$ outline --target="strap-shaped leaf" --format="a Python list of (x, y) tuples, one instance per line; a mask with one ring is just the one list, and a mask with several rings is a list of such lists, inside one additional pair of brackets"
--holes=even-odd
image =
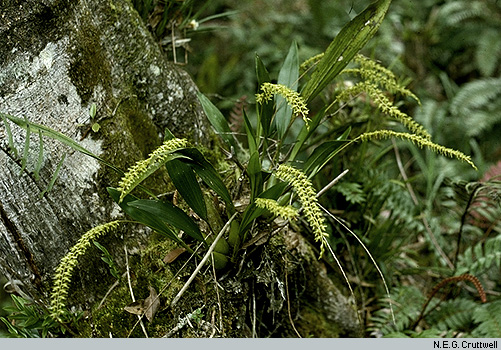
[[(274, 111), (274, 107), (273, 103), (269, 102), (264, 102), (260, 107), (260, 109), (258, 105), (259, 120), (261, 125), (263, 129), (264, 137), (266, 138), (270, 136), (272, 132), (271, 127), (271, 123)], [(258, 90), (264, 83), (271, 82), (268, 71), (259, 56), (256, 54), (255, 60), (256, 62), (256, 73), (258, 86)], [(256, 138), (258, 141), (261, 135), (258, 133)]]
[(185, 246), (185, 244), (181, 240), (159, 217), (148, 212), (131, 206), (128, 204), (138, 200), (138, 198), (130, 194), (124, 197), (120, 203), (119, 201), (121, 192), (115, 188), (107, 187), (108, 192), (112, 198), (122, 209), (128, 215), (134, 220), (147, 226), (151, 228), (157, 232)]
[(15, 117), (11, 115), (0, 113), (2, 119), (6, 118), (27, 131), (29, 127), (31, 131), (36, 132), (40, 131), (45, 135), (62, 143), (68, 146), (77, 151), (96, 159), (97, 160), (121, 174), (124, 172), (122, 171), (110, 163), (101, 158), (85, 148), (75, 141), (67, 136), (61, 133), (43, 125), (31, 122), (30, 121)]
[(207, 211), (202, 191), (193, 170), (190, 165), (178, 159), (175, 159), (165, 164), (169, 174), (169, 175), (176, 188), (186, 202), (196, 214), (200, 216), (203, 220), (207, 221)]
[(315, 149), (306, 162), (304, 168), (304, 172), (311, 178), (317, 174), (323, 167), (329, 161), (342, 150), (344, 145), (350, 141), (337, 140), (333, 141), (329, 141), (325, 142)]
[(227, 145), (229, 149), (233, 148), (234, 152), (237, 152), (237, 144), (235, 139), (226, 119), (215, 105), (203, 94), (198, 92), (197, 95), (200, 101), (206, 115), (211, 124), (217, 133)]
[(328, 47), (324, 55), (318, 64), (310, 79), (304, 87), (302, 94), (306, 101), (309, 102), (323, 90), (347, 65), (377, 31), (389, 7), (391, 0), (379, 0), (371, 3), (366, 9), (347, 24), (342, 29)]
[(169, 202), (158, 200), (149, 200), (142, 199), (128, 203), (129, 206), (142, 210), (156, 216), (165, 222), (180, 230), (182, 230), (187, 234), (198, 241), (205, 242), (198, 226), (183, 210)]
[[(278, 84), (286, 86), (292, 90), (297, 92), (299, 73), (299, 62), (296, 42), (294, 41), (291, 45), (287, 56), (279, 73), (278, 80)], [(278, 95), (275, 99), (276, 103), (276, 109), (275, 124), (279, 138), (283, 137), (291, 121), (292, 114), (292, 110), (286, 101), (284, 97)]]
[(192, 167), (192, 168), (207, 186), (219, 195), (225, 202), (231, 214), (234, 212), (234, 206), (228, 190), (215, 168), (209, 163), (198, 149), (194, 148), (187, 148), (177, 151), (185, 157), (186, 157), (185, 163)]

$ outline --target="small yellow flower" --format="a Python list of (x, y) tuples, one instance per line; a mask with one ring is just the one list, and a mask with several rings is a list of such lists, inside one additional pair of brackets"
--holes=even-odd
[(316, 241), (321, 243), (320, 258), (323, 254), (325, 249), (326, 241), (325, 239), (328, 235), (326, 228), (325, 220), (317, 201), (316, 192), (311, 183), (303, 172), (288, 165), (282, 164), (275, 173), (276, 177), (291, 184), (294, 190), (297, 194), (302, 205), (305, 216), (306, 219), (313, 231)]
[(355, 141), (358, 140), (364, 141), (373, 140), (388, 139), (392, 137), (396, 137), (401, 139), (408, 140), (422, 148), (425, 147), (439, 154), (460, 160), (466, 162), (476, 170), (478, 169), (472, 161), (470, 156), (467, 156), (462, 152), (439, 145), (431, 141), (427, 138), (417, 135), (407, 133), (397, 132), (390, 130), (379, 130), (377, 131), (364, 133), (356, 138)]
[(187, 140), (175, 138), (166, 141), (149, 155), (147, 159), (136, 162), (136, 164), (129, 168), (127, 172), (120, 181), (117, 189), (121, 192), (119, 202), (148, 176), (161, 167), (173, 151), (187, 146)]
[(307, 126), (311, 120), (308, 117), (309, 110), (306, 105), (306, 103), (299, 93), (291, 89), (286, 86), (281, 84), (263, 83), (261, 86), (262, 93), (256, 95), (256, 102), (261, 104), (272, 99), (273, 95), (280, 95), (284, 97), (291, 108), (293, 112), (296, 116), (301, 116)]
[(120, 221), (114, 221), (97, 226), (86, 232), (79, 240), (61, 260), (60, 264), (56, 269), (51, 297), (51, 316), (58, 319), (64, 311), (67, 295), (68, 297), (69, 288), (73, 271), (78, 262), (78, 257), (84, 254), (87, 249), (91, 244), (92, 241), (107, 233), (112, 230), (116, 229), (119, 225)]
[(256, 198), (255, 203), (258, 208), (266, 209), (275, 215), (280, 216), (285, 219), (294, 219), (298, 216), (298, 211), (294, 207), (290, 205), (286, 206), (282, 206), (278, 204), (278, 202), (272, 199), (262, 198)]

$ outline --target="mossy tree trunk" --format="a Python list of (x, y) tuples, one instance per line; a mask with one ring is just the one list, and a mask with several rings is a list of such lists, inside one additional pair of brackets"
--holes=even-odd
[[(0, 23), (0, 112), (48, 126), (69, 136), (94, 153), (123, 169), (142, 159), (161, 142), (166, 127), (176, 135), (210, 147), (210, 133), (196, 96), (196, 87), (185, 72), (167, 61), (128, 0), (71, 1), (67, 0), (4, 1)], [(176, 246), (164, 241), (152, 244), (150, 231), (137, 226), (127, 226), (101, 240), (122, 268), (124, 264), (124, 244), (130, 254), (130, 265), (135, 275), (133, 283), (139, 298), (146, 298), (151, 285), (158, 291), (169, 284), (171, 291), (164, 291), (161, 297), (163, 312), (152, 321), (150, 335), (199, 336), (295, 336), (299, 334), (313, 336), (358, 336), (360, 332), (356, 312), (346, 296), (333, 282), (305, 239), (295, 231), (263, 225), (263, 231), (279, 232), (272, 237), (262, 232), (267, 242), (250, 244), (235, 266), (221, 273), (216, 284), (211, 269), (206, 269), (174, 308), (167, 307), (182, 284), (174, 274), (180, 261), (166, 267), (162, 257)], [(0, 124), (0, 272), (9, 278), (11, 290), (49, 306), (51, 277), (60, 260), (87, 230), (122, 216), (106, 192), (106, 186), (116, 186), (119, 176), (98, 162), (51, 139), (43, 138), (43, 158), (40, 164), (38, 134), (32, 133), (26, 165), (21, 160), (26, 142), (26, 131), (10, 124), (16, 152), (10, 147), (5, 126)], [(125, 312), (129, 290), (125, 282), (109, 297), (103, 308), (96, 310), (96, 305), (114, 281), (96, 248), (80, 261), (71, 286), (71, 305), (84, 310), (95, 310), (82, 336), (142, 336), (141, 332), (131, 333), (138, 318)], [(207, 316), (194, 327), (176, 330), (182, 320), (195, 310), (202, 310)], [(52, 190), (43, 194), (64, 154), (65, 159)], [(159, 191), (165, 191), (165, 179), (160, 174), (147, 185)], [(89, 111), (94, 104), (97, 112), (91, 121)], [(38, 164), (42, 165), (39, 178), (33, 173)], [(91, 128), (94, 123), (100, 124), (99, 130)], [(194, 269), (186, 267), (185, 275)]]
[[(107, 1), (25, 0), (19, 1), (3, 1), (0, 23), (0, 112), (48, 126), (69, 136), (94, 153), (123, 169), (144, 157), (160, 143), (166, 126), (179, 137), (186, 136), (196, 142), (207, 142), (206, 123), (196, 97), (196, 87), (185, 72), (167, 61), (129, 2), (125, 0)], [(117, 216), (117, 210), (106, 193), (105, 186), (116, 186), (118, 177), (95, 160), (45, 137), (42, 167), (39, 180), (32, 174), (38, 161), (39, 135), (32, 133), (26, 167), (22, 170), (22, 156), (27, 132), (10, 124), (18, 156), (9, 146), (4, 124), (0, 122), (0, 271), (11, 280), (11, 287), (30, 297), (45, 299), (51, 276), (60, 259), (84, 232)], [(41, 196), (64, 153), (66, 157), (53, 189)], [(99, 279), (99, 271), (80, 271), (82, 281), (88, 281), (86, 288), (93, 291), (92, 282)], [(136, 231), (122, 232), (134, 247), (144, 242), (145, 235)], [(96, 116), (90, 121), (89, 110), (94, 103), (97, 108)], [(93, 131), (90, 126), (96, 122), (100, 125), (99, 131)]]

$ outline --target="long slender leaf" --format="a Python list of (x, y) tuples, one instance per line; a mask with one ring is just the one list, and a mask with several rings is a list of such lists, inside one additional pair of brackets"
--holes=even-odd
[(165, 164), (169, 174), (169, 175), (175, 186), (183, 198), (196, 214), (200, 216), (203, 220), (207, 221), (207, 210), (201, 189), (193, 170), (189, 165), (182, 161), (177, 159), (175, 159)]
[(56, 170), (53, 175), (47, 187), (40, 195), (40, 197), (43, 197), (44, 194), (51, 191), (59, 174), (61, 168), (66, 156), (66, 154), (63, 154), (63, 155), (57, 166)]
[(342, 148), (348, 141), (341, 141), (335, 140), (325, 142), (315, 149), (306, 162), (304, 166), (304, 171), (310, 179), (317, 174), (321, 170), (325, 164), (331, 160)]
[(186, 148), (177, 152), (188, 158), (184, 161), (190, 166), (191, 166), (196, 173), (208, 187), (217, 193), (225, 202), (231, 214), (234, 212), (234, 205), (228, 190), (215, 168), (209, 163), (198, 149), (194, 148)]
[(232, 132), (229, 126), (227, 121), (219, 110), (206, 96), (201, 93), (196, 93), (206, 114), (211, 124), (217, 133), (227, 145), (230, 150), (232, 147), (234, 152), (237, 152), (237, 144)]
[(391, 0), (378, 0), (370, 4), (366, 9), (347, 24), (342, 29), (328, 47), (323, 57), (318, 64), (310, 79), (305, 86), (302, 93), (303, 97), (309, 102), (323, 90), (347, 65), (377, 31), (389, 7)]
[(0, 112), (0, 115), (8, 119), (17, 125), (26, 130), (29, 128), (35, 132), (41, 131), (45, 135), (58, 141), (68, 146), (77, 151), (96, 159), (97, 160), (121, 174), (124, 172), (122, 171), (110, 163), (101, 158), (85, 148), (75, 141), (67, 136), (48, 127), (19, 118), (6, 114)]
[(310, 137), (313, 134), (323, 118), (325, 114), (325, 107), (313, 117), (308, 126), (305, 124), (302, 128), (298, 136), (297, 135), (297, 140), (289, 157), (289, 161), (294, 161), (297, 155), (300, 151), (304, 144)]
[(35, 167), (34, 171), (34, 175), (36, 180), (39, 180), (40, 176), (40, 171), (42, 166), (43, 160), (43, 154), (44, 150), (43, 145), (43, 138), (41, 130), (39, 130), (39, 152), (37, 161)]
[(205, 242), (205, 241), (198, 226), (183, 210), (167, 201), (139, 199), (139, 200), (130, 202), (128, 205), (135, 208), (142, 210), (156, 216), (166, 223), (171, 225), (176, 228), (182, 230), (187, 234), (198, 241)]
[(18, 157), (18, 153), (17, 149), (14, 144), (13, 140), (13, 136), (11, 131), (9, 122), (7, 120), (7, 115), (0, 113), (0, 117), (4, 123), (7, 135), (8, 135), (8, 142), (9, 148), (13, 151), (15, 159), (16, 158)]
[[(296, 42), (294, 41), (291, 45), (287, 56), (279, 73), (278, 79), (278, 83), (286, 86), (297, 92), (299, 73), (299, 62)], [(283, 96), (276, 96), (275, 100), (276, 102), (276, 109), (275, 124), (277, 129), (278, 137), (282, 138), (291, 122), (292, 110)]]
[[(258, 107), (259, 123), (261, 124), (263, 131), (265, 139), (271, 135), (271, 123), (274, 111), (273, 103), (269, 102), (263, 103), (264, 104)], [(268, 71), (259, 56), (256, 54), (255, 60), (256, 62), (256, 74), (257, 78), (258, 88), (265, 82), (271, 82)], [(256, 136), (257, 141), (259, 141), (260, 133), (258, 132)]]
[(27, 160), (29, 153), (30, 143), (31, 129), (28, 124), (26, 131), (26, 135), (25, 142), (22, 159), (21, 160), (21, 167), (20, 174), (22, 174), (23, 173), (25, 169), (27, 164)]
[(248, 140), (249, 153), (252, 154), (257, 150), (258, 145), (258, 141), (256, 140), (256, 136), (253, 129), (249, 119), (248, 118), (247, 114), (243, 108), (243, 116), (245, 124), (245, 128)]
[(112, 198), (122, 209), (128, 215), (134, 220), (147, 226), (151, 228), (161, 234), (175, 241), (184, 245), (184, 243), (160, 218), (146, 211), (130, 206), (129, 203), (133, 202), (138, 200), (138, 198), (130, 194), (124, 197), (122, 201), (119, 203), (120, 196), (121, 192), (114, 188), (108, 187), (108, 192)]

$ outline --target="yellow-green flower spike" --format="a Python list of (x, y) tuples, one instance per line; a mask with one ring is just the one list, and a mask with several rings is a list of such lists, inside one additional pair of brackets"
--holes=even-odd
[(459, 151), (442, 146), (435, 143), (426, 138), (420, 136), (407, 133), (397, 132), (390, 130), (378, 130), (380, 131), (368, 132), (363, 134), (359, 136), (356, 140), (366, 141), (371, 140), (375, 140), (388, 139), (392, 137), (396, 137), (402, 139), (408, 140), (412, 142), (422, 148), (425, 147), (439, 154), (460, 160), (466, 162), (476, 170), (478, 169), (472, 161), (470, 156), (467, 156), (463, 153)]
[(78, 262), (78, 257), (84, 254), (93, 241), (111, 231), (115, 229), (119, 226), (120, 221), (114, 221), (97, 226), (86, 232), (79, 240), (62, 259), (56, 270), (51, 296), (51, 317), (58, 319), (63, 314), (66, 306), (66, 299), (68, 295), (72, 274)]
[(307, 126), (311, 120), (308, 117), (309, 110), (306, 105), (306, 103), (299, 93), (291, 89), (286, 86), (281, 84), (263, 83), (261, 86), (262, 93), (256, 95), (256, 102), (262, 104), (263, 102), (270, 101), (274, 95), (279, 95), (283, 96), (291, 108), (293, 112), (296, 116), (301, 116)]
[(274, 174), (278, 178), (291, 184), (298, 196), (302, 206), (306, 220), (309, 224), (313, 231), (316, 241), (321, 243), (320, 257), (322, 257), (325, 249), (326, 241), (325, 239), (328, 235), (326, 228), (325, 220), (316, 198), (316, 192), (311, 183), (303, 172), (288, 165), (282, 164)]
[(273, 214), (281, 217), (285, 219), (294, 219), (298, 216), (298, 211), (294, 207), (290, 205), (284, 206), (278, 204), (278, 202), (272, 199), (262, 198), (256, 198), (255, 203), (257, 207), (267, 210)]
[(149, 155), (147, 159), (136, 162), (136, 164), (129, 168), (127, 172), (119, 182), (118, 189), (121, 192), (119, 202), (121, 202), (125, 196), (129, 193), (146, 178), (162, 166), (173, 151), (187, 146), (187, 140), (175, 138), (166, 141)]

